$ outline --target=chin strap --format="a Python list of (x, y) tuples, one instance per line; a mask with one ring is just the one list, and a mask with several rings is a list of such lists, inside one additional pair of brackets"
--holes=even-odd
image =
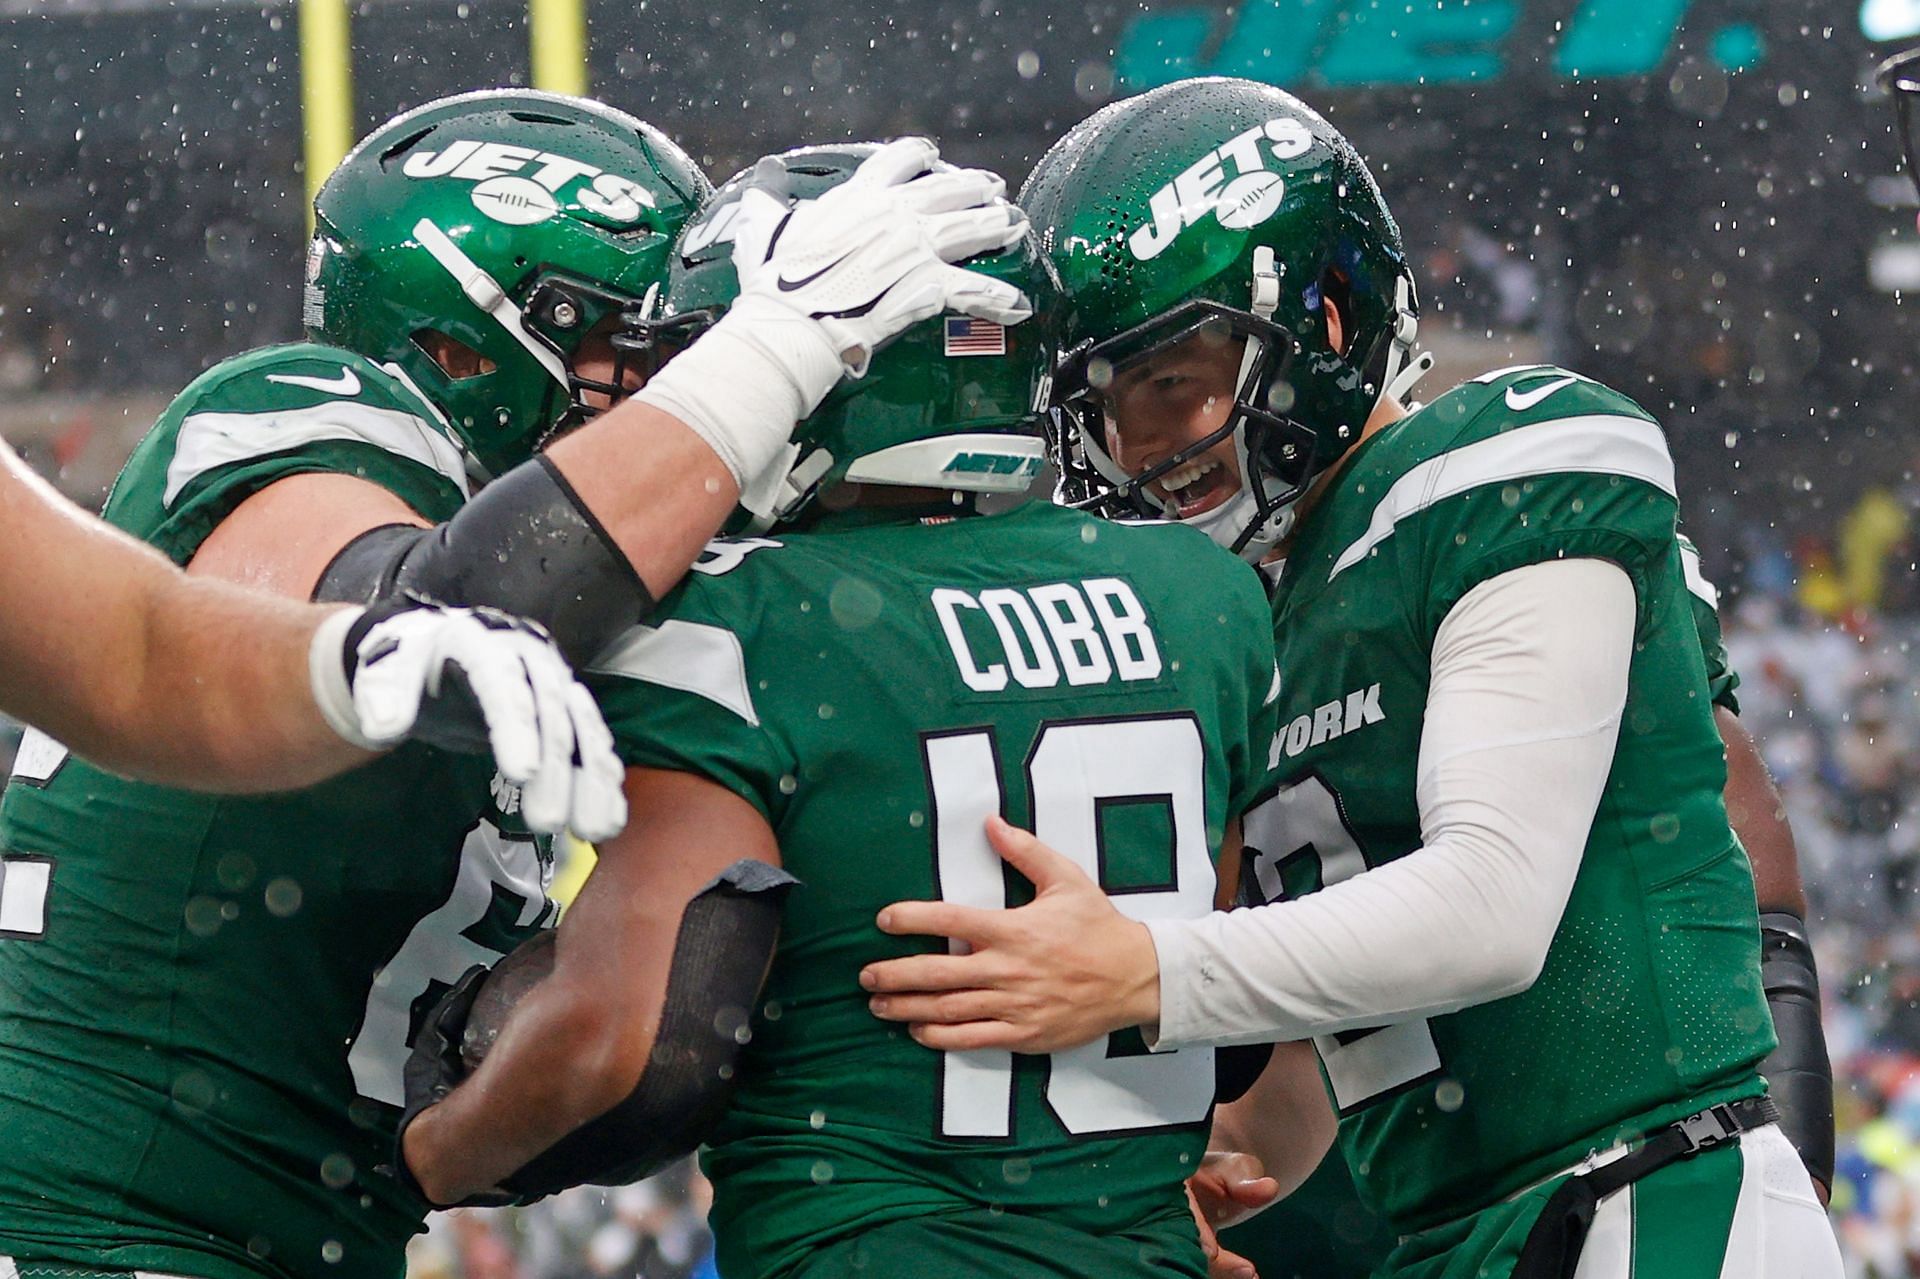
[(498, 283), (461, 250), (443, 230), (430, 220), (423, 218), (413, 228), (414, 236), (435, 260), (457, 283), (469, 301), (491, 317), (565, 389), (570, 389), (568, 370), (560, 355), (543, 344), (528, 331), (522, 313)]
[(1392, 402), (1410, 406), (1409, 396), (1415, 385), (1433, 368), (1434, 358), (1430, 352), (1412, 353), (1418, 330), (1417, 303), (1412, 277), (1402, 275), (1396, 279), (1392, 338), (1382, 376), (1382, 391), (1375, 404)]

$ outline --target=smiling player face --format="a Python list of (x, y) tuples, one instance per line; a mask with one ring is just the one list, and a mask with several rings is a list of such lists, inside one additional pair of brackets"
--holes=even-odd
[[(1244, 343), (1223, 329), (1205, 329), (1177, 344), (1117, 371), (1103, 399), (1106, 441), (1110, 456), (1128, 474), (1138, 476), (1224, 427), (1233, 409)], [(1152, 497), (1170, 504), (1178, 519), (1187, 520), (1216, 509), (1239, 491), (1242, 478), (1234, 441), (1231, 434), (1145, 486)]]

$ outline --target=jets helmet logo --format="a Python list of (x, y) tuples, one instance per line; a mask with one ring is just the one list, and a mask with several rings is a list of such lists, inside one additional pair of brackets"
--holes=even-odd
[(636, 223), (656, 202), (652, 193), (634, 180), (569, 157), (503, 142), (453, 141), (439, 151), (420, 151), (406, 158), (402, 172), (413, 179), (448, 178), (476, 183), (471, 196), (477, 209), (493, 220), (512, 225), (533, 225), (555, 216), (561, 208), (563, 190), (571, 188), (570, 199), (584, 210), (620, 224)]
[(1135, 258), (1148, 261), (1163, 252), (1184, 230), (1211, 214), (1225, 227), (1242, 230), (1257, 226), (1278, 211), (1286, 188), (1283, 176), (1267, 168), (1268, 157), (1281, 162), (1298, 158), (1310, 148), (1314, 139), (1305, 124), (1293, 118), (1279, 118), (1251, 127), (1202, 156), (1172, 180), (1152, 193), (1149, 199), (1150, 219), (1132, 231), (1127, 242)]

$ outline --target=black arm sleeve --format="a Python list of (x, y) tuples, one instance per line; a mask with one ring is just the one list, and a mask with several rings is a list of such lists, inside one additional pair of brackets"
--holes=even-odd
[(1770, 912), (1761, 915), (1763, 987), (1776, 1029), (1778, 1046), (1760, 1068), (1781, 1111), (1781, 1127), (1799, 1153), (1812, 1176), (1824, 1186), (1832, 1187), (1835, 1159), (1835, 1127), (1832, 1072), (1820, 1017), (1820, 1002), (1817, 972), (1804, 921), (1789, 912)]
[(526, 1201), (578, 1184), (616, 1185), (638, 1180), (695, 1150), (716, 1125), (732, 1096), (736, 1062), (749, 1037), (748, 1024), (777, 944), (782, 902), (798, 881), (784, 871), (753, 859), (734, 862), (686, 906), (678, 932), (660, 1023), (650, 1059), (632, 1093), (611, 1110), (579, 1128), (503, 1181), (502, 1188)]
[(411, 595), (454, 606), (487, 606), (534, 621), (547, 630), (569, 661), (580, 666), (653, 611), (656, 601), (615, 542), (547, 459), (539, 456), (494, 481), (447, 522), (429, 530), (394, 524), (369, 530), (343, 548), (325, 570), (314, 592), (315, 601), (365, 603)]

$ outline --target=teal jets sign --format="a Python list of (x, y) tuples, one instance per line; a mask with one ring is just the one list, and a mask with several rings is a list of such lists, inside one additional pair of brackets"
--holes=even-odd
[[(1116, 74), (1130, 88), (1143, 89), (1187, 76), (1211, 74), (1243, 76), (1276, 84), (1310, 82), (1322, 85), (1436, 85), (1496, 79), (1508, 70), (1517, 53), (1507, 44), (1522, 10), (1520, 0), (1248, 0), (1229, 16), (1210, 8), (1164, 8), (1137, 17), (1122, 31), (1116, 52)], [(1550, 51), (1550, 67), (1562, 77), (1598, 79), (1648, 75), (1661, 69), (1692, 0), (1582, 0)], [(1757, 65), (1766, 53), (1759, 31), (1738, 22), (1711, 33), (1706, 44), (1712, 56), (1731, 71)]]

